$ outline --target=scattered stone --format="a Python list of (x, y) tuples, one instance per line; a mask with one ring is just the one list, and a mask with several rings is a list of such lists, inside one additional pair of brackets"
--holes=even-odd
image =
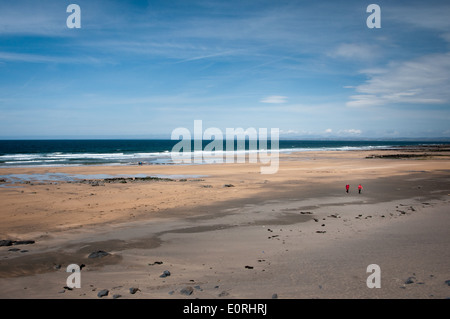
[(13, 241), (13, 244), (16, 245), (24, 245), (33, 244), (36, 242), (33, 240), (24, 240), (20, 241)]
[(326, 231), (316, 231), (316, 233), (326, 233)]
[(194, 286), (194, 288), (200, 291), (204, 291), (203, 290), (199, 285), (195, 285), (197, 286)]
[(408, 278), (405, 282), (405, 284), (411, 284), (415, 282), (416, 278), (412, 276)]
[(319, 220), (317, 218), (313, 218), (315, 222), (318, 222)]
[(446, 280), (445, 283), (446, 284), (449, 286), (450, 286), (450, 280)]
[(174, 291), (172, 290), (168, 292), (169, 295), (173, 295), (174, 293)]
[(245, 268), (248, 269), (252, 269), (255, 267), (246, 265)]
[(108, 296), (109, 292), (110, 291), (106, 289), (102, 289), (104, 290), (99, 291), (97, 295), (99, 298), (103, 297)]
[(56, 270), (57, 270), (61, 269), (61, 265), (59, 264), (56, 265), (55, 264), (53, 268)]
[(147, 265), (151, 266), (156, 265), (160, 265), (164, 263), (161, 261), (155, 261), (155, 262), (151, 264), (150, 263)]
[(66, 286), (62, 287), (67, 290), (73, 290), (73, 288)]
[(272, 295), (272, 299), (278, 299), (278, 297), (277, 293), (275, 293)]
[(129, 290), (130, 294), (134, 294), (138, 291), (140, 290), (138, 289), (140, 288), (133, 287), (129, 288)]
[(100, 250), (98, 251), (93, 252), (87, 257), (90, 258), (101, 258), (106, 256), (110, 254), (104, 251)]
[(305, 212), (301, 211), (300, 214), (308, 214), (308, 215), (313, 213), (308, 211), (309, 212)]
[(180, 293), (188, 296), (192, 294), (193, 292), (193, 288), (190, 286), (189, 286), (182, 288), (180, 291)]
[(170, 271), (166, 270), (164, 270), (163, 274), (160, 275), (160, 278), (164, 278), (170, 276), (171, 275)]
[(112, 298), (115, 299), (119, 299), (117, 298), (123, 297), (119, 294), (114, 294)]
[(218, 296), (219, 297), (224, 297), (229, 295), (230, 294), (226, 291), (222, 291)]
[(12, 240), (0, 240), (0, 246), (10, 246), (14, 243), (13, 242)]
[(224, 187), (234, 187), (234, 185), (232, 184), (225, 184)]
[(10, 251), (15, 252), (21, 250), (18, 248), (11, 248), (7, 250)]

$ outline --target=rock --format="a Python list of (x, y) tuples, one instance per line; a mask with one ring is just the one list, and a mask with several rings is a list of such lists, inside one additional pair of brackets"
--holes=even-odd
[(275, 293), (272, 295), (272, 299), (277, 299), (278, 297), (277, 293)]
[(121, 297), (123, 297), (119, 294), (114, 294), (113, 297), (113, 299), (117, 299)]
[(232, 184), (225, 184), (224, 187), (234, 187), (234, 185)]
[(150, 263), (147, 265), (151, 266), (156, 265), (160, 265), (164, 263), (161, 261), (155, 261), (155, 262), (151, 264)]
[(160, 275), (160, 278), (164, 278), (170, 276), (171, 275), (170, 271), (166, 270), (165, 269), (162, 275)]
[(90, 258), (101, 258), (110, 254), (104, 251), (100, 250), (98, 251), (93, 252), (87, 257)]
[(326, 231), (316, 231), (316, 233), (326, 233)]
[(25, 240), (21, 241), (14, 241), (13, 244), (16, 245), (24, 245), (33, 244), (36, 242), (33, 240)]
[(405, 284), (411, 284), (415, 282), (416, 278), (412, 276), (408, 278), (405, 282)]
[(222, 291), (218, 296), (219, 297), (224, 297), (229, 295), (230, 294), (226, 291)]
[(255, 267), (246, 265), (245, 268), (248, 269), (252, 269)]
[(193, 292), (193, 288), (191, 286), (187, 286), (180, 290), (180, 293), (188, 296), (192, 294)]
[(99, 298), (106, 296), (108, 296), (109, 292), (110, 291), (106, 289), (102, 289), (104, 290), (99, 291), (97, 295)]
[(8, 250), (8, 251), (12, 251), (13, 252), (21, 250), (18, 248), (11, 248), (9, 249)]
[(450, 286), (450, 280), (446, 280), (445, 283), (446, 284), (449, 286)]
[(129, 288), (130, 294), (135, 294), (138, 290), (139, 292), (139, 288), (134, 287), (130, 287), (132, 288)]
[(9, 240), (0, 240), (0, 246), (11, 246), (13, 243), (13, 241)]

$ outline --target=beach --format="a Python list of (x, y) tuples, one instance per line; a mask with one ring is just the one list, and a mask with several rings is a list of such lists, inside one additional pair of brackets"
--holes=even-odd
[[(294, 152), (280, 155), (279, 170), (274, 174), (260, 174), (261, 163), (244, 163), (185, 165), (96, 165), (56, 167), (0, 167), (0, 175), (66, 174), (77, 176), (128, 176), (113, 178), (94, 178), (71, 181), (27, 181), (0, 187), (0, 298), (53, 298), (58, 299), (97, 298), (158, 298), (162, 299), (197, 298), (266, 299), (359, 298), (450, 298), (450, 213), (450, 148), (429, 147), (390, 150), (320, 151)], [(81, 288), (67, 288), (67, 265), (80, 265)], [(379, 265), (381, 288), (369, 288), (367, 266)], [(360, 195), (356, 187), (360, 184), (364, 187)]]

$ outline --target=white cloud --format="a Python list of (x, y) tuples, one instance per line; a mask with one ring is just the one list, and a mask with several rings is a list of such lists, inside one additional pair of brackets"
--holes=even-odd
[(372, 45), (363, 44), (359, 44), (345, 43), (338, 46), (334, 51), (327, 54), (332, 57), (351, 59), (368, 60), (375, 58), (378, 54), (378, 48)]
[(329, 128), (325, 130), (325, 133), (330, 134), (328, 133), (332, 133), (332, 129)]
[(265, 103), (275, 104), (279, 104), (286, 103), (287, 101), (287, 97), (285, 96), (272, 95), (274, 96), (269, 96), (264, 98), (260, 100), (260, 102)]
[(343, 129), (345, 130), (340, 130), (339, 129), (338, 134), (343, 135), (358, 135), (362, 134), (362, 131), (358, 129)]
[(346, 105), (352, 107), (357, 107), (403, 103), (441, 104), (450, 102), (450, 91), (449, 87), (450, 79), (450, 53), (436, 54), (424, 56), (414, 60), (397, 63), (392, 63), (383, 70), (379, 69), (375, 70), (366, 70), (362, 71), (370, 78), (364, 83), (355, 87), (357, 94), (350, 97), (351, 101), (348, 101)]

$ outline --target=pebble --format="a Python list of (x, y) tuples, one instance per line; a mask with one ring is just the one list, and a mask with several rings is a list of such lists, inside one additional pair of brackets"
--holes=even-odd
[(109, 292), (110, 291), (106, 289), (102, 289), (104, 290), (99, 291), (97, 295), (99, 298), (106, 296), (108, 296)]
[(188, 287), (185, 287), (182, 289), (180, 291), (181, 294), (188, 295), (188, 296), (192, 294), (193, 292), (193, 288), (190, 286), (186, 286)]
[(93, 252), (87, 257), (90, 258), (101, 258), (110, 254), (104, 251), (100, 250), (98, 251)]
[(132, 287), (130, 289), (129, 287), (130, 294), (135, 294), (139, 289), (140, 288)]
[(164, 270), (163, 274), (160, 275), (160, 278), (164, 278), (170, 276), (171, 275), (170, 271), (166, 270)]

